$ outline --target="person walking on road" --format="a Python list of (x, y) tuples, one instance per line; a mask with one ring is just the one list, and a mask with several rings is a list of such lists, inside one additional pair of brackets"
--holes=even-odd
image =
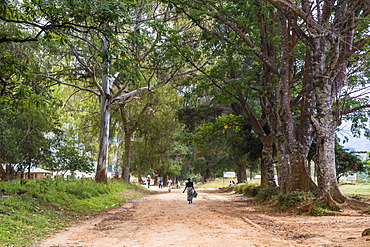
[(159, 189), (162, 189), (163, 185), (163, 180), (161, 179), (159, 179)]
[(168, 191), (171, 192), (172, 186), (172, 180), (169, 178), (167, 181), (167, 183)]
[(188, 183), (187, 181), (183, 192), (184, 193), (187, 189), (187, 202), (188, 200), (189, 204), (191, 204), (193, 199), (193, 193), (195, 193), (195, 190), (194, 185), (190, 178), (188, 178)]
[(150, 175), (148, 175), (147, 180), (147, 184), (148, 190), (150, 187), (151, 178)]

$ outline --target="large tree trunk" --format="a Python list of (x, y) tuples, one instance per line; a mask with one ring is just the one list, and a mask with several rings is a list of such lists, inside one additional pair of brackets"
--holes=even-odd
[[(292, 168), (293, 190), (309, 191), (316, 195), (317, 191), (317, 186), (312, 179), (310, 169), (308, 158), (309, 151), (314, 137), (313, 127), (311, 117), (314, 113), (313, 109), (315, 100), (314, 90), (311, 79), (311, 59), (310, 52), (306, 51), (305, 59), (305, 63), (303, 71), (302, 84), (302, 93), (303, 97), (297, 97), (296, 101), (300, 101), (300, 124), (296, 128), (294, 136), (295, 136), (295, 142), (292, 146), (291, 156)], [(294, 101), (292, 105), (296, 104)], [(295, 182), (299, 180), (299, 183)]]
[[(333, 44), (326, 40), (322, 39), (318, 39), (315, 43), (317, 49), (312, 54), (313, 60), (312, 62), (315, 75), (314, 80), (316, 99), (317, 118), (312, 118), (316, 132), (316, 137), (317, 147), (315, 157), (315, 161), (317, 168), (318, 190), (317, 196), (315, 202), (334, 206), (339, 208), (348, 207), (355, 209), (362, 209), (370, 206), (370, 204), (352, 199), (345, 196), (340, 191), (336, 176), (335, 161), (335, 131), (338, 124), (333, 115), (333, 102), (341, 90), (344, 78), (342, 73), (329, 73), (334, 76), (333, 78), (327, 78), (323, 75), (328, 74), (326, 70), (328, 67), (326, 63), (329, 57), (333, 58)], [(343, 71), (343, 66), (339, 70)], [(335, 54), (337, 55), (339, 59), (339, 54)]]
[(237, 179), (237, 183), (242, 183), (247, 180), (246, 168), (246, 164), (244, 163), (238, 165)]
[(274, 170), (273, 151), (273, 142), (272, 133), (270, 133), (268, 137), (264, 139), (261, 157), (261, 186), (277, 187), (276, 186)]
[(285, 136), (281, 134), (278, 133), (277, 136), (276, 147), (277, 145), (277, 156), (278, 160), (277, 164), (278, 168), (278, 180), (280, 193), (283, 194), (289, 193), (291, 190), (292, 183), (291, 178), (292, 180), (291, 173), (292, 173), (290, 163), (288, 146), (285, 140)]
[(323, 38), (317, 38), (314, 43), (316, 48), (316, 50), (311, 52), (313, 75), (314, 73), (313, 83), (315, 87), (317, 117), (312, 119), (316, 132), (316, 141), (317, 145), (315, 159), (317, 170), (318, 192), (316, 202), (332, 205), (337, 203), (335, 201), (342, 203), (344, 201), (344, 197), (340, 192), (336, 177), (335, 162), (335, 130), (337, 126), (332, 113), (333, 100), (334, 100), (333, 90), (330, 79), (325, 77), (326, 71), (326, 60), (333, 44)]
[(304, 191), (310, 191), (316, 194), (317, 188), (316, 184), (313, 181), (308, 170), (309, 168), (307, 160), (307, 152), (303, 146), (301, 142), (297, 142), (296, 145), (292, 145), (292, 147), (290, 155), (292, 175), (292, 185), (289, 192), (297, 190)]
[(250, 118), (250, 122), (254, 130), (258, 136), (261, 141), (263, 145), (261, 157), (261, 186), (268, 186), (275, 187), (276, 183), (274, 177), (274, 167), (272, 147), (273, 143), (273, 136), (271, 132), (267, 135), (261, 124), (247, 103), (245, 98), (241, 91), (239, 91), (237, 99), (241, 104), (243, 110), (246, 115)]
[(361, 209), (370, 206), (368, 203), (358, 201), (347, 197), (342, 194), (339, 188), (336, 176), (335, 161), (335, 130), (337, 126), (331, 111), (333, 99), (330, 94), (331, 86), (326, 80), (321, 80), (321, 81), (316, 88), (317, 102), (317, 118), (312, 119), (315, 125), (316, 132), (317, 146), (314, 162), (316, 163), (317, 169), (318, 193), (315, 202), (332, 206), (339, 208), (348, 207), (355, 209)]
[[(306, 171), (307, 153), (303, 144), (306, 136), (312, 134), (307, 132), (300, 132), (296, 130), (303, 125), (307, 124), (302, 116), (298, 125), (294, 120), (293, 110), (299, 105), (292, 104), (291, 95), (292, 71), (292, 62), (291, 58), (292, 48), (296, 45), (297, 37), (290, 31), (290, 25), (283, 13), (277, 10), (277, 15), (279, 22), (279, 27), (282, 39), (280, 44), (281, 46), (280, 69), (278, 92), (272, 97), (276, 97), (277, 104), (274, 106), (276, 117), (274, 121), (276, 125), (275, 129), (278, 143), (278, 150), (280, 150), (280, 176), (279, 181), (280, 189), (280, 193), (288, 193), (295, 190), (308, 191), (311, 180)], [(305, 106), (302, 99), (301, 108), (301, 115), (304, 115)], [(308, 129), (306, 128), (300, 128), (301, 131)], [(274, 124), (270, 120), (270, 125)]]

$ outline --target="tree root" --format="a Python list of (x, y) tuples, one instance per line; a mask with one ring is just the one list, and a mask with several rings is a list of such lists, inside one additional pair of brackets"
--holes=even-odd
[(339, 200), (334, 200), (332, 196), (331, 197), (330, 195), (325, 198), (318, 198), (312, 202), (307, 204), (305, 204), (298, 208), (299, 212), (302, 213), (307, 213), (311, 212), (314, 206), (321, 205), (326, 205), (335, 210), (359, 210), (363, 211), (368, 210), (370, 209), (370, 203), (362, 201), (347, 197), (342, 195), (340, 198), (335, 198)]

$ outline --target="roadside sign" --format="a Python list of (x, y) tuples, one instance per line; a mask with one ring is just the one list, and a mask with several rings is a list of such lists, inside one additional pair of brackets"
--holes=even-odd
[(223, 177), (226, 178), (235, 178), (236, 176), (235, 172), (223, 172)]

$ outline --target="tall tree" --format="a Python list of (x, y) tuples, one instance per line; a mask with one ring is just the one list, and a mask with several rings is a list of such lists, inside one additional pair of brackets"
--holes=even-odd
[[(166, 47), (166, 38), (169, 34), (166, 22), (169, 20), (165, 10), (154, 1), (144, 1), (136, 4), (130, 1), (97, 1), (96, 4), (79, 5), (75, 2), (58, 2), (44, 6), (40, 5), (50, 22), (60, 22), (66, 19), (65, 15), (61, 16), (58, 11), (62, 8), (68, 10), (68, 16), (74, 20), (79, 27), (72, 29), (59, 29), (52, 34), (51, 38), (62, 40), (59, 50), (60, 54), (54, 65), (53, 71), (48, 71), (42, 76), (63, 84), (72, 86), (89, 92), (98, 96), (100, 104), (100, 126), (99, 149), (97, 168), (95, 181), (107, 183), (108, 141), (111, 109), (114, 104), (123, 104), (133, 99), (135, 95), (143, 91), (150, 91), (165, 84), (174, 77), (181, 74), (179, 67), (171, 62), (171, 55), (168, 54), (170, 46)], [(158, 64), (162, 65), (165, 60), (167, 66), (161, 66), (161, 70), (166, 72), (166, 76), (156, 77), (152, 80), (146, 80), (149, 84), (143, 85), (144, 78), (152, 73)], [(84, 11), (75, 11), (82, 8)]]
[(352, 61), (351, 57), (360, 55), (367, 50), (365, 45), (369, 42), (368, 27), (368, 22), (363, 20), (370, 15), (369, 1), (324, 1), (314, 8), (309, 1), (303, 1), (301, 7), (290, 1), (269, 1), (276, 8), (282, 12), (296, 34), (305, 45), (310, 58), (309, 63), (311, 67), (310, 84), (314, 90), (316, 115), (311, 118), (315, 128), (317, 146), (315, 162), (318, 168), (318, 193), (317, 202), (324, 203), (339, 207), (348, 206), (355, 208), (363, 206), (356, 201), (342, 195), (336, 179), (335, 162), (335, 131), (340, 122), (342, 113), (335, 102), (339, 100), (343, 87), (348, 85), (348, 69), (361, 61)]
[[(161, 88), (163, 95), (153, 95), (154, 98), (150, 99), (151, 104), (145, 115), (141, 115), (140, 122), (138, 126), (132, 146), (132, 153), (134, 154), (132, 158), (131, 167), (132, 171), (140, 176), (143, 174), (157, 174), (162, 177), (178, 175), (181, 165), (178, 161), (176, 152), (174, 151), (177, 139), (176, 139), (180, 126), (175, 115), (176, 113), (174, 109), (177, 107), (176, 94), (165, 88)], [(168, 100), (173, 98), (173, 101)]]
[[(321, 202), (343, 206), (352, 201), (342, 196), (335, 179), (334, 144), (334, 135), (342, 110), (335, 110), (343, 85), (347, 85), (347, 67), (359, 64), (359, 60), (354, 61), (351, 57), (367, 54), (365, 45), (368, 41), (368, 22), (366, 18), (369, 14), (367, 1), (325, 1), (314, 4), (309, 1), (267, 1), (186, 1), (170, 1), (187, 15), (191, 20), (208, 33), (217, 36), (219, 40), (241, 47), (246, 46), (245, 50), (254, 54), (253, 62), (263, 64), (261, 85), (267, 85), (263, 88), (266, 96), (263, 101), (270, 129), (274, 136), (279, 156), (280, 184), (281, 192), (286, 193), (296, 189), (316, 191), (307, 171), (307, 154), (314, 136), (319, 142), (316, 162), (320, 167), (319, 189), (317, 202)], [(254, 13), (258, 13), (258, 18), (253, 20), (242, 13)], [(260, 36), (254, 31), (258, 28)], [(228, 27), (222, 30), (218, 27)], [(258, 134), (258, 129), (256, 124), (255, 129)]]

